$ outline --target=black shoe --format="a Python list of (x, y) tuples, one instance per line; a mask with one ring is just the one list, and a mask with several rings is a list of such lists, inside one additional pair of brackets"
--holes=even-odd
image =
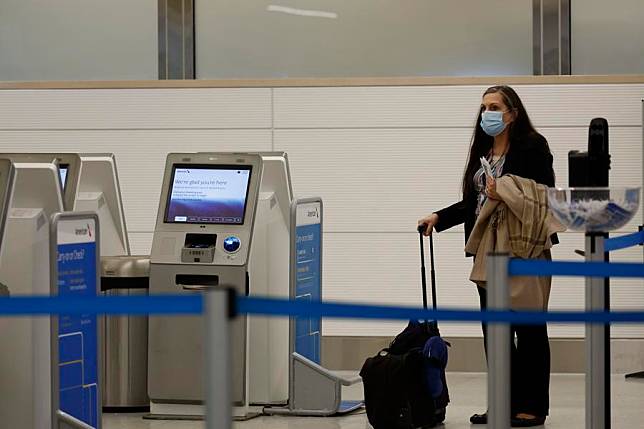
[(442, 409), (437, 409), (435, 413), (435, 420), (437, 424), (440, 424), (444, 422), (446, 417), (446, 408), (440, 408)]
[(475, 414), (470, 417), (470, 422), (471, 424), (480, 425), (487, 424), (488, 418), (487, 411), (486, 413), (480, 414)]
[(541, 426), (545, 423), (546, 417), (544, 416), (539, 416), (530, 419), (514, 417), (511, 420), (511, 427), (528, 427)]

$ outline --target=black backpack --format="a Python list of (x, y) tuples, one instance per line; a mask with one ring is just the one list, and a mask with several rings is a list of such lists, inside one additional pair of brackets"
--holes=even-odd
[[(363, 382), (366, 409), (369, 422), (376, 429), (405, 429), (430, 428), (444, 421), (449, 400), (449, 395), (445, 373), (448, 357), (447, 347), (450, 345), (441, 338), (436, 322), (421, 322), (412, 320), (402, 332), (395, 337), (388, 348), (382, 350), (376, 355), (366, 360), (360, 372)], [(423, 228), (419, 227), (421, 260), (421, 273), (424, 309), (427, 308), (423, 237)], [(436, 310), (436, 293), (433, 248), (433, 242), (430, 234), (431, 271), (433, 306)]]
[[(369, 422), (376, 429), (403, 429), (430, 428), (444, 421), (449, 397), (445, 375), (445, 368), (447, 361), (447, 344), (440, 337), (435, 323), (411, 321), (407, 327), (392, 342), (389, 348), (384, 349), (375, 356), (367, 359), (360, 372), (363, 382), (366, 409)], [(427, 356), (428, 352), (432, 345), (434, 349), (444, 348), (445, 353), (435, 353), (443, 356)]]

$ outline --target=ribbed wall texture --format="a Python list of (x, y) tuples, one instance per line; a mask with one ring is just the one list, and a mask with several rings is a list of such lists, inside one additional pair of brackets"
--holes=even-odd
[[(414, 231), (417, 218), (458, 200), (459, 185), (483, 86), (436, 86), (432, 87), (335, 87), (331, 88), (12, 90), (0, 91), (0, 151), (59, 151), (112, 152), (116, 154), (133, 253), (149, 253), (158, 202), (164, 162), (167, 152), (198, 151), (254, 151), (285, 150), (289, 154), (295, 191), (298, 196), (321, 196), (325, 203), (325, 268), (324, 298), (328, 300), (411, 305), (421, 304), (417, 239)], [(594, 116), (609, 119), (613, 166), (610, 182), (615, 186), (642, 185), (642, 104), (644, 84), (624, 85), (530, 85), (516, 86), (537, 129), (547, 137), (554, 155), (558, 186), (567, 186), (567, 152), (573, 149), (586, 150), (588, 125)], [(468, 280), (471, 261), (464, 258), (462, 227), (436, 235), (436, 260), (440, 306), (478, 308), (475, 287)], [(397, 333), (402, 323), (327, 320), (324, 324), (324, 334), (339, 336), (385, 336)], [(583, 309), (583, 278), (554, 278), (551, 309)], [(612, 280), (613, 309), (644, 309), (644, 280)], [(553, 255), (558, 259), (580, 260), (573, 249), (583, 248), (583, 234), (564, 233)], [(442, 330), (446, 336), (480, 336), (477, 324), (444, 324)], [(581, 337), (582, 326), (553, 325), (549, 328), (554, 337)], [(615, 326), (612, 335), (625, 338), (644, 338), (644, 327)], [(614, 253), (613, 260), (642, 261), (641, 247)], [(643, 219), (641, 212), (621, 233), (634, 232)]]

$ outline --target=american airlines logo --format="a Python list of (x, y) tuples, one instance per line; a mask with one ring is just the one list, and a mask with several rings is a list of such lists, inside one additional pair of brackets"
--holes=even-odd
[(89, 236), (91, 239), (92, 235), (89, 223), (86, 228), (75, 228), (75, 235), (78, 236)]

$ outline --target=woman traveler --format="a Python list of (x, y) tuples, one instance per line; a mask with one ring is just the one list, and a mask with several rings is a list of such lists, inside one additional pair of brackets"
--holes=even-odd
[[(546, 139), (535, 130), (517, 93), (509, 86), (493, 86), (484, 92), (464, 174), (462, 184), (463, 200), (420, 219), (419, 224), (426, 224), (425, 234), (429, 235), (434, 227), (439, 232), (464, 223), (466, 243), (475, 225), (477, 217), (487, 198), (500, 200), (496, 190), (496, 178), (509, 174), (522, 177), (550, 187), (554, 185), (553, 158)], [(511, 367), (512, 427), (525, 427), (542, 425), (549, 412), (550, 352), (546, 325), (516, 325), (512, 324)], [(474, 424), (487, 424), (487, 413), (473, 415), (469, 421)], [(486, 157), (491, 167), (493, 177), (487, 179), (481, 163), (481, 157)], [(478, 286), (481, 310), (486, 308), (486, 289)], [(486, 338), (486, 326), (483, 324), (483, 333)], [(552, 236), (552, 242), (556, 244), (556, 236)]]

